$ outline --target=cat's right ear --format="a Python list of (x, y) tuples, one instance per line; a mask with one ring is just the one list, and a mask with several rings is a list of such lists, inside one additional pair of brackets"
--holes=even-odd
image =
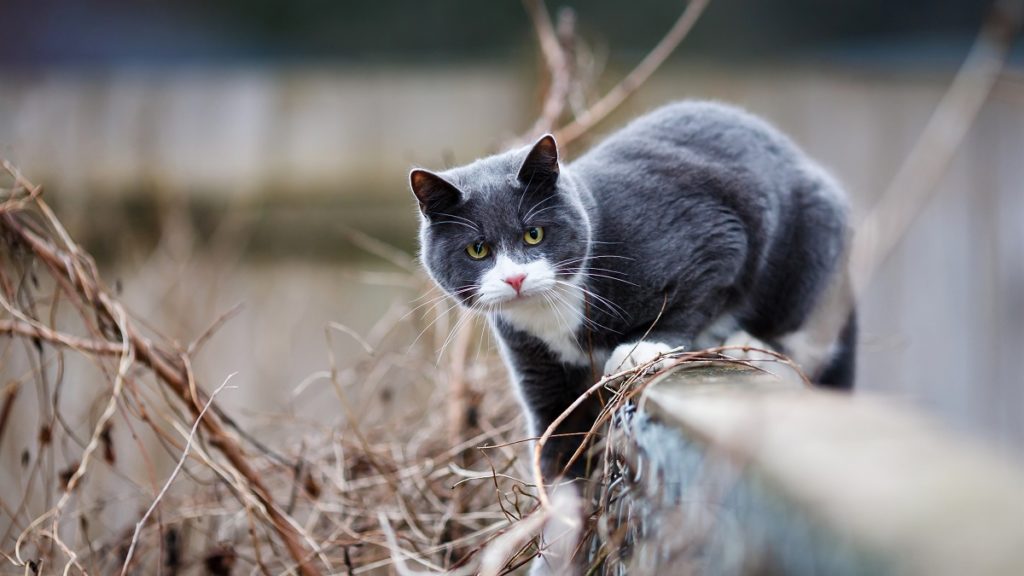
[(420, 210), (424, 215), (428, 216), (432, 213), (443, 211), (457, 204), (461, 199), (461, 192), (454, 186), (439, 176), (429, 171), (420, 169), (415, 169), (410, 172), (410, 187), (418, 201)]
[(532, 147), (522, 165), (517, 176), (518, 180), (523, 183), (551, 181), (557, 179), (559, 174), (558, 153), (557, 145), (554, 138), (551, 134), (545, 134)]

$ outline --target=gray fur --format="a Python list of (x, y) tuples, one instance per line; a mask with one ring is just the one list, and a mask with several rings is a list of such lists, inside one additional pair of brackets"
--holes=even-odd
[[(830, 284), (844, 272), (839, 264), (847, 247), (847, 208), (843, 191), (786, 137), (762, 120), (733, 107), (711, 102), (678, 102), (643, 115), (570, 164), (559, 166), (553, 140), (542, 139), (536, 145), (499, 154), (436, 175), (423, 171), (413, 172), (413, 189), (420, 201), (422, 261), (436, 283), (466, 306), (479, 307), (476, 287), (499, 253), (520, 264), (540, 257), (559, 264), (557, 275), (587, 291), (586, 317), (572, 333), (584, 353), (577, 358), (556, 351), (550, 342), (510, 321), (503, 308), (489, 307), (487, 313), (536, 434), (540, 433), (592, 382), (604, 360), (619, 345), (637, 341), (651, 328), (646, 340), (687, 347), (717, 319), (730, 314), (749, 334), (772, 344), (801, 329)], [(854, 326), (851, 320), (834, 347), (833, 362), (817, 371), (834, 387), (851, 387)], [(569, 437), (552, 443), (544, 456), (549, 472), (554, 473), (579, 442)], [(579, 409), (557, 432), (587, 431), (599, 407), (593, 403)], [(493, 246), (495, 254), (479, 262), (466, 257), (465, 245), (481, 238)], [(543, 226), (546, 238), (537, 246), (526, 246), (521, 239), (525, 226)]]

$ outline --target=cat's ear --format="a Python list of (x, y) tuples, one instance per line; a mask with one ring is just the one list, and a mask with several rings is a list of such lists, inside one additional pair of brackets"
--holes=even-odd
[(557, 143), (551, 134), (546, 134), (536, 142), (528, 154), (520, 169), (517, 177), (519, 181), (524, 183), (549, 181), (557, 179), (559, 172)]
[(458, 203), (462, 198), (461, 193), (457, 188), (436, 174), (426, 170), (415, 169), (410, 172), (410, 187), (418, 201), (421, 212), (425, 215), (435, 212), (445, 210)]

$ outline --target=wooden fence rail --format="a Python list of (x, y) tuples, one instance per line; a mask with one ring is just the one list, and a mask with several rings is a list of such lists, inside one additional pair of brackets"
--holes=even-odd
[(884, 399), (861, 394), (850, 396), (810, 389), (758, 371), (732, 365), (684, 366), (659, 376), (648, 386), (628, 430), (641, 456), (637, 469), (642, 496), (629, 499), (629, 513), (643, 518), (633, 560), (638, 573), (663, 573), (670, 566), (699, 573), (742, 574), (823, 574), (1024, 575), (1024, 474), (1020, 469), (955, 436), (918, 413)]

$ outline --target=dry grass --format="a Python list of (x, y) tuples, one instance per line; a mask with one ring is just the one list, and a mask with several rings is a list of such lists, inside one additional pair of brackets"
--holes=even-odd
[[(0, 452), (8, 477), (18, 479), (16, 500), (0, 499), (0, 571), (12, 573), (173, 574), (469, 573), (504, 574), (519, 571), (542, 550), (554, 567), (572, 565), (585, 574), (625, 574), (640, 524), (626, 501), (636, 489), (636, 455), (624, 453), (615, 418), (648, 381), (648, 365), (597, 382), (586, 394), (601, 393), (607, 405), (578, 456), (589, 459), (591, 478), (569, 489), (540, 486), (537, 456), (551, 429), (535, 442), (524, 436), (521, 414), (497, 357), (470, 353), (475, 320), (462, 318), (410, 265), (408, 257), (366, 237), (353, 237), (363, 248), (405, 269), (401, 281), (429, 295), (414, 308), (385, 315), (366, 337), (338, 323), (325, 325), (326, 350), (334, 337), (354, 338), (366, 354), (352, 365), (341, 365), (327, 352), (328, 370), (311, 374), (298, 389), (318, 388), (317, 401), (337, 403), (343, 417), (314, 427), (295, 418), (275, 420), (270, 439), (243, 428), (217, 404), (218, 393), (230, 393), (228, 379), (201, 380), (192, 362), (234, 312), (207, 318), (208, 327), (183, 344), (131, 312), (101, 277), (91, 257), (74, 241), (42, 198), (42, 191), (5, 162), (0, 189), (0, 446), (10, 446), (15, 411), (36, 410), (40, 427), (20, 454)], [(574, 101), (589, 91), (569, 12), (553, 24), (542, 2), (526, 1), (550, 77), (538, 120), (520, 143), (546, 131), (556, 131), (563, 144), (578, 138), (630, 95), (683, 39), (707, 3), (693, 0), (662, 42), (620, 84), (588, 105)], [(438, 392), (424, 395), (415, 420), (390, 408), (389, 392), (374, 387), (384, 376), (416, 379)], [(671, 356), (667, 365), (721, 357), (721, 349)], [(86, 419), (71, 417), (68, 398), (92, 398)], [(81, 390), (83, 365), (99, 376), (97, 389)], [(902, 215), (916, 213), (927, 196), (922, 194)], [(126, 465), (129, 450), (144, 466)], [(445, 363), (436, 362), (438, 348), (446, 349)], [(562, 125), (569, 107), (574, 119)], [(871, 245), (869, 255), (886, 252)], [(898, 233), (910, 224), (891, 225)]]
[[(312, 428), (298, 419), (279, 419), (263, 438), (242, 428), (218, 406), (217, 394), (230, 392), (228, 380), (202, 381), (193, 369), (194, 359), (234, 312), (215, 317), (189, 344), (172, 340), (130, 313), (101, 279), (91, 258), (69, 235), (42, 198), (41, 190), (8, 166), (7, 180), (0, 185), (0, 356), (5, 366), (30, 365), (28, 373), (7, 375), (0, 422), (0, 442), (22, 390), (35, 385), (42, 431), (22, 458), (20, 499), (0, 502), (3, 553), (13, 573), (305, 573), (510, 573), (525, 565), (543, 548), (551, 562), (572, 562), (590, 573), (619, 574), (625, 565), (637, 523), (616, 504), (632, 488), (633, 465), (616, 450), (614, 416), (647, 383), (650, 365), (602, 379), (585, 394), (601, 393), (607, 406), (579, 457), (590, 459), (591, 479), (566, 490), (539, 486), (538, 453), (554, 427), (534, 442), (524, 436), (520, 411), (496, 355), (476, 352), (476, 320), (463, 317), (414, 270), (407, 257), (366, 237), (353, 238), (364, 248), (409, 270), (406, 279), (428, 295), (416, 303), (385, 315), (366, 337), (334, 321), (325, 324), (327, 370), (312, 373), (296, 390), (318, 389), (317, 402), (335, 402), (342, 417)], [(406, 412), (389, 409), (391, 391), (364, 392), (389, 369), (389, 378), (418, 377), (439, 393), (427, 394), (413, 422)], [(70, 417), (63, 396), (84, 380), (66, 369), (72, 356), (87, 360), (107, 385), (88, 391), (96, 408), (85, 422)], [(353, 338), (364, 353), (353, 365), (340, 365), (330, 351), (332, 338)], [(673, 355), (666, 365), (718, 357), (721, 350)], [(111, 429), (130, 430), (131, 448), (113, 442)], [(135, 450), (146, 466), (127, 465), (118, 452)], [(174, 468), (158, 473), (156, 462), (170, 458)], [(447, 349), (444, 362), (437, 362), (437, 349)]]
[[(192, 362), (235, 310), (213, 317), (190, 343), (177, 342), (132, 313), (103, 281), (90, 255), (77, 245), (42, 198), (41, 190), (7, 164), (0, 188), (0, 364), (31, 367), (22, 374), (6, 374), (0, 411), (0, 443), (22, 390), (35, 386), (41, 429), (33, 447), (22, 452), (20, 499), (0, 502), (0, 547), (11, 573), (173, 574), (288, 573), (506, 574), (518, 571), (541, 551), (554, 568), (572, 565), (587, 574), (622, 574), (639, 524), (620, 503), (633, 487), (635, 459), (622, 457), (614, 416), (645, 386), (651, 365), (603, 379), (586, 392), (605, 397), (605, 409), (576, 457), (589, 459), (590, 479), (567, 489), (540, 485), (538, 454), (554, 427), (538, 439), (525, 438), (519, 408), (495, 355), (469, 354), (475, 320), (461, 316), (410, 266), (408, 257), (367, 237), (352, 237), (361, 247), (407, 270), (402, 280), (429, 295), (414, 308), (385, 315), (366, 337), (338, 323), (324, 326), (329, 370), (312, 373), (297, 389), (323, 384), (343, 413), (336, 424), (313, 426), (291, 418), (274, 421), (272, 442), (243, 428), (217, 404), (229, 381), (200, 381)], [(551, 77), (539, 119), (521, 142), (553, 128), (565, 142), (578, 138), (634, 92), (684, 38), (707, 3), (694, 0), (655, 50), (622, 82), (588, 106), (578, 97), (586, 92), (585, 52), (574, 38), (571, 13), (563, 12), (555, 29), (542, 2), (527, 2)], [(387, 407), (389, 393), (365, 394), (385, 374), (394, 379), (396, 366), (404, 377), (421, 380), (440, 393), (426, 394), (415, 421)], [(106, 385), (74, 396), (93, 395), (96, 408), (84, 422), (65, 417), (67, 388), (83, 381), (66, 370), (72, 356), (84, 359)], [(339, 335), (356, 340), (365, 353), (354, 365), (340, 365), (331, 354), (331, 340)], [(143, 471), (125, 466), (111, 437), (113, 427), (128, 430)], [(722, 350), (672, 355), (666, 365), (721, 357)], [(569, 104), (576, 118), (557, 130)], [(171, 471), (158, 474), (158, 460), (175, 462)], [(438, 348), (447, 351), (444, 364), (436, 362)]]
[[(90, 255), (74, 242), (35, 186), (6, 162), (0, 209), (0, 363), (30, 367), (23, 375), (6, 374), (0, 420), (1, 443), (22, 390), (35, 384), (41, 431), (33, 448), (24, 448), (18, 474), (23, 489), (17, 501), (0, 501), (0, 547), (13, 573), (54, 573), (325, 573), (512, 572), (537, 555), (539, 530), (566, 518), (529, 479), (539, 477), (527, 463), (519, 409), (493, 356), (467, 361), (472, 318), (455, 316), (443, 296), (434, 294), (415, 311), (383, 317), (371, 342), (339, 323), (325, 326), (327, 345), (338, 331), (356, 339), (368, 354), (355, 366), (340, 366), (330, 357), (330, 371), (312, 374), (299, 388), (327, 379), (344, 414), (341, 425), (321, 427), (314, 436), (299, 422), (277, 421), (275, 436), (302, 439), (267, 447), (217, 406), (208, 384), (197, 379), (192, 360), (234, 311), (216, 318), (189, 344), (180, 344), (131, 314), (102, 279)], [(361, 384), (376, 380), (396, 365), (417, 373), (446, 394), (430, 394), (414, 427), (383, 410), (350, 400)], [(528, 3), (546, 57), (564, 64), (554, 69), (541, 119), (531, 133), (551, 129), (559, 119), (576, 76), (568, 67), (570, 46), (575, 43), (570, 26), (557, 40), (542, 2)], [(68, 380), (81, 380), (65, 371), (69, 354), (87, 359), (108, 387), (92, 392), (103, 410), (77, 425), (65, 415)], [(115, 426), (127, 428), (146, 469), (140, 477), (124, 467), (115, 450), (111, 430)], [(362, 247), (402, 266), (408, 259), (371, 239), (353, 238)], [(176, 463), (168, 477), (158, 477), (156, 460), (171, 455)], [(452, 345), (449, 364), (433, 363), (438, 342), (443, 350)], [(407, 280), (428, 290), (422, 278), (411, 269)], [(685, 36), (685, 30), (660, 49), (666, 53)], [(125, 523), (124, 506), (138, 511)], [(393, 335), (417, 333), (412, 343)], [(645, 63), (648, 76), (659, 62)], [(164, 454), (149, 453), (155, 444)], [(610, 466), (598, 467), (607, 478)], [(122, 514), (105, 513), (118, 506)]]
[[(356, 338), (368, 354), (353, 366), (340, 366), (328, 356), (329, 371), (314, 373), (299, 388), (324, 380), (345, 414), (338, 426), (322, 426), (319, 435), (310, 435), (302, 422), (279, 421), (274, 437), (302, 439), (266, 447), (217, 407), (211, 383), (197, 380), (192, 360), (227, 317), (210, 319), (210, 327), (187, 345), (175, 342), (131, 315), (100, 277), (89, 255), (75, 243), (43, 200), (41, 190), (9, 167), (0, 202), (0, 308), (3, 364), (32, 366), (28, 374), (7, 374), (0, 434), (4, 433), (23, 388), (37, 385), (43, 431), (23, 458), (21, 499), (2, 502), (3, 552), (12, 571), (94, 573), (343, 573), (437, 571), (478, 566), (481, 549), (538, 507), (525, 456), (519, 411), (493, 355), (466, 357), (468, 338), (453, 337), (458, 319), (445, 299), (434, 292), (413, 311), (385, 316), (368, 340), (337, 323), (325, 326), (327, 344), (340, 333)], [(449, 409), (448, 394), (431, 394), (414, 429), (376, 405), (353, 406), (357, 389), (394, 363), (422, 373), (438, 390), (453, 385), (453, 374), (469, 392), (459, 414)], [(73, 354), (89, 360), (108, 385), (92, 392), (101, 411), (79, 425), (64, 414), (66, 388), (82, 381), (63, 369)], [(117, 456), (110, 429), (128, 428), (148, 466), (142, 475)], [(521, 564), (534, 553), (533, 531), (517, 537), (505, 558), (490, 552), (487, 560), (502, 571)], [(139, 510), (131, 522), (111, 522), (105, 511), (116, 502)], [(454, 341), (456, 361), (441, 366), (432, 361), (438, 344)], [(154, 461), (172, 454), (178, 465), (166, 478), (157, 474)], [(387, 249), (363, 238), (363, 246), (387, 256)], [(150, 436), (165, 454), (151, 454)], [(411, 272), (408, 280), (426, 286), (422, 278)]]
[[(450, 371), (429, 361), (436, 343), (450, 333), (454, 314), (437, 294), (416, 313), (390, 315), (373, 331), (378, 341), (359, 340), (369, 353), (354, 366), (339, 366), (329, 357), (330, 371), (313, 374), (303, 387), (324, 379), (347, 414), (341, 426), (326, 426), (317, 438), (298, 422), (279, 422), (304, 431), (280, 436), (302, 440), (268, 448), (216, 406), (212, 383), (197, 381), (192, 360), (223, 320), (217, 319), (190, 344), (178, 344), (131, 315), (101, 279), (89, 255), (74, 242), (40, 196), (40, 190), (9, 166), (0, 206), (0, 357), (5, 365), (31, 365), (29, 374), (6, 374), (0, 434), (4, 433), (23, 387), (37, 385), (43, 426), (35, 446), (25, 452), (23, 493), (19, 501), (2, 502), (3, 552), (14, 571), (117, 573), (242, 572), (363, 573), (403, 564), (436, 571), (474, 562), (474, 552), (536, 506), (523, 472), (519, 411), (509, 391), (493, 379), (495, 358), (482, 356), (463, 376), (472, 392), (458, 442), (453, 442), (443, 393), (431, 395), (415, 430), (382, 416), (381, 408), (351, 405), (352, 391), (387, 364), (408, 363), (439, 387), (446, 386)], [(109, 384), (94, 393), (101, 412), (81, 426), (64, 417), (62, 395), (79, 379), (63, 370), (71, 354), (88, 359)], [(138, 477), (122, 467), (110, 437), (111, 427), (128, 427), (143, 455), (149, 450), (143, 436), (151, 437), (180, 464), (169, 477), (157, 477), (152, 461), (166, 455), (150, 454), (148, 473)], [(104, 507), (127, 500), (139, 510), (136, 521), (121, 525), (105, 522)], [(325, 329), (327, 340), (348, 329), (333, 323)], [(422, 333), (411, 348), (409, 338), (388, 336)]]

